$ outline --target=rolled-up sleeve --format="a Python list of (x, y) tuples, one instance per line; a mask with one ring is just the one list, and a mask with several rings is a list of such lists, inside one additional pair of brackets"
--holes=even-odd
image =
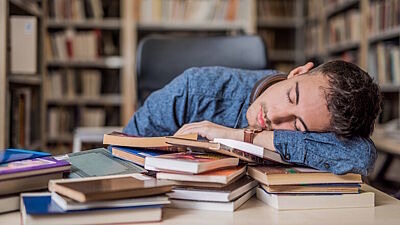
[(332, 172), (336, 174), (342, 174), (351, 172), (366, 175), (372, 170), (377, 156), (375, 147), (372, 141), (369, 139), (359, 137), (355, 137), (350, 139), (342, 139), (331, 133), (319, 133), (294, 131), (274, 130), (274, 146), (281, 155), (284, 160), (295, 164), (304, 165), (317, 169)]

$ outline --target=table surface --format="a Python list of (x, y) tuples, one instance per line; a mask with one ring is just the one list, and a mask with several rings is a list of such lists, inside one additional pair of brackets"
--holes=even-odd
[[(388, 225), (393, 224), (400, 225), (400, 201), (378, 190), (367, 185), (363, 185), (362, 189), (368, 191), (373, 191), (375, 194), (375, 208), (358, 208), (336, 209), (306, 210), (296, 210), (278, 211), (253, 197), (247, 202), (234, 212), (223, 212), (199, 210), (188, 210), (168, 208), (163, 208), (163, 221), (160, 223), (151, 223), (152, 225), (159, 224), (169, 224), (173, 225), (180, 224), (188, 224), (192, 225), (199, 224), (203, 225), (216, 224), (361, 224), (365, 225), (370, 224), (383, 224)], [(11, 212), (13, 213), (0, 214), (0, 225), (7, 225), (20, 224), (20, 212)]]

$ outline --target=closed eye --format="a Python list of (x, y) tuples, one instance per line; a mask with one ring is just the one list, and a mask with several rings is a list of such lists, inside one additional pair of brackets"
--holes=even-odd
[(289, 89), (286, 94), (287, 99), (289, 103), (293, 104), (294, 103), (290, 97), (290, 90), (292, 89)]

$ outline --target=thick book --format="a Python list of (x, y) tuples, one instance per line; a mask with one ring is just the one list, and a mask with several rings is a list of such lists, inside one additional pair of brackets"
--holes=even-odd
[(156, 176), (158, 180), (159, 179), (164, 179), (176, 181), (192, 182), (213, 183), (228, 184), (235, 179), (245, 174), (246, 170), (246, 166), (242, 165), (238, 165), (240, 166), (235, 167), (211, 171), (199, 174), (194, 174), (196, 175), (190, 174), (171, 173), (165, 172), (158, 172)]
[(39, 158), (17, 161), (6, 163), (1, 165), (0, 170), (0, 181), (4, 180), (37, 175), (44, 174), (59, 172), (68, 172), (71, 166), (70, 163), (64, 160), (58, 160), (52, 157), (42, 157), (44, 158)]
[[(128, 147), (143, 148), (154, 149), (158, 150), (171, 151), (180, 151), (177, 147), (171, 145), (166, 142), (167, 137), (144, 137), (132, 136), (124, 133), (118, 132), (113, 132), (110, 134), (104, 134), (103, 140), (103, 144), (107, 144), (112, 145)], [(187, 135), (176, 136), (183, 139), (197, 140), (198, 134), (189, 134)]]
[(164, 151), (160, 151), (147, 149), (132, 148), (117, 146), (108, 146), (111, 150), (113, 156), (132, 162), (141, 166), (144, 166), (145, 162), (145, 157), (150, 156), (158, 156), (164, 154), (168, 154)]
[(207, 210), (216, 211), (223, 211), (232, 212), (236, 210), (252, 197), (256, 192), (256, 188), (253, 188), (246, 193), (235, 200), (228, 202), (223, 202), (201, 201), (185, 200), (175, 199), (171, 199), (171, 205), (167, 206), (168, 207), (176, 208), (189, 209)]
[(0, 199), (0, 213), (10, 212), (19, 210), (20, 206), (20, 200), (19, 195), (7, 195), (5, 196), (1, 196)]
[(132, 207), (105, 209), (99, 209), (77, 210), (65, 211), (52, 200), (50, 193), (25, 193), (21, 195), (21, 207), (22, 225), (52, 225), (56, 224), (71, 225), (105, 224), (133, 223), (142, 222), (153, 222), (161, 220), (162, 212), (161, 206)]
[(73, 179), (51, 180), (49, 183), (49, 190), (65, 196), (79, 202), (86, 202), (117, 199), (139, 197), (163, 194), (171, 191), (174, 183), (163, 180), (158, 180), (152, 177), (137, 173), (137, 174), (122, 175), (91, 178), (77, 178)]
[(192, 152), (182, 152), (176, 153), (162, 155), (154, 157), (146, 157), (145, 162), (145, 169), (163, 171), (173, 171), (186, 173), (197, 174), (213, 170), (229, 167), (237, 166), (239, 162), (238, 158), (229, 157), (222, 155), (210, 153)]
[[(248, 162), (267, 165), (275, 163), (288, 164), (287, 162), (283, 161), (279, 153), (269, 150), (263, 148), (252, 144), (234, 140), (226, 139), (215, 139), (215, 141), (193, 140), (189, 140), (183, 139), (176, 137), (167, 137), (167, 143), (173, 145), (186, 148), (195, 151), (205, 151), (217, 153), (238, 158), (243, 161)], [(215, 142), (217, 141), (222, 141), (221, 142)]]
[(51, 154), (46, 152), (42, 152), (29, 150), (21, 149), (7, 149), (3, 150), (0, 150), (0, 164), (16, 161), (18, 161), (28, 159), (38, 158), (42, 157), (51, 156)]
[(347, 194), (351, 193), (353, 194), (358, 193), (361, 186), (360, 184), (314, 184), (292, 185), (271, 185), (269, 186), (262, 184), (261, 187), (269, 193), (278, 194)]
[(261, 183), (267, 185), (287, 185), (310, 184), (347, 183), (362, 183), (361, 175), (357, 174), (350, 173), (342, 175), (336, 175), (332, 173), (317, 170), (309, 168), (299, 167), (272, 166), (271, 166), (248, 166), (248, 174), (252, 177), (257, 180)]
[(358, 194), (320, 194), (316, 195), (304, 194), (274, 194), (266, 192), (264, 189), (259, 187), (257, 190), (257, 198), (268, 205), (276, 209), (281, 210), (294, 210), (317, 209), (322, 209), (345, 208), (370, 208), (374, 207), (374, 200), (375, 200), (373, 192), (362, 192)]
[(63, 176), (63, 171), (58, 172), (50, 173), (49, 173), (32, 176), (15, 178), (13, 179), (9, 179), (0, 181), (0, 195), (12, 194), (17, 193), (36, 190), (47, 189), (49, 181), (53, 179), (61, 179)]
[[(105, 148), (99, 148), (97, 149), (87, 150), (85, 151), (67, 154), (56, 157), (58, 159), (63, 159), (69, 161), (72, 165), (71, 169), (71, 173), (69, 175), (70, 178), (88, 177), (94, 177), (116, 175), (121, 174), (144, 173), (148, 171), (137, 165), (115, 157)], [(95, 163), (86, 163), (88, 162), (97, 162)]]
[(258, 185), (258, 182), (248, 176), (244, 176), (227, 186), (222, 188), (205, 188), (183, 187), (175, 187), (172, 192), (167, 194), (170, 198), (175, 199), (191, 200), (200, 201), (225, 202), (229, 202), (234, 200), (246, 193), (251, 189), (252, 189)]
[(150, 206), (170, 204), (169, 198), (165, 195), (160, 195), (138, 198), (133, 198), (114, 200), (99, 201), (84, 203), (77, 202), (67, 197), (60, 195), (55, 192), (52, 192), (51, 195), (52, 200), (60, 207), (64, 210), (68, 211), (75, 210), (97, 209), (106, 208), (116, 208), (129, 207), (146, 206)]

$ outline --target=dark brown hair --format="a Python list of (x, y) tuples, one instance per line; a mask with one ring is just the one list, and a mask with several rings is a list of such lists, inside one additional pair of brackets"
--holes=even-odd
[(374, 123), (380, 112), (382, 107), (382, 96), (378, 85), (372, 79), (369, 74), (354, 64), (343, 61), (337, 60), (322, 64), (311, 71), (311, 73), (320, 72), (329, 78), (330, 87), (324, 90), (326, 97), (328, 109), (331, 115), (330, 124), (330, 130), (340, 136), (346, 138), (355, 136), (368, 137), (372, 134), (374, 127)]

